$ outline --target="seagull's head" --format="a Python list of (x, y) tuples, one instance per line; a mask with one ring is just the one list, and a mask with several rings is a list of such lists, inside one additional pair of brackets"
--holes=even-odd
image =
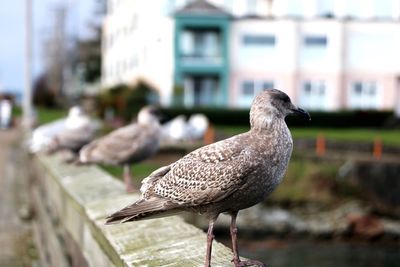
[(145, 106), (139, 111), (138, 116), (138, 122), (142, 124), (159, 124), (161, 119), (162, 119), (162, 115), (160, 111), (157, 107), (153, 106)]
[(284, 119), (288, 115), (293, 114), (297, 114), (302, 116), (309, 120), (311, 119), (309, 113), (293, 104), (287, 94), (279, 90), (275, 89), (269, 89), (264, 91), (257, 95), (252, 104), (250, 114), (250, 121), (252, 126), (259, 126), (263, 127), (271, 123), (275, 118), (280, 119)]

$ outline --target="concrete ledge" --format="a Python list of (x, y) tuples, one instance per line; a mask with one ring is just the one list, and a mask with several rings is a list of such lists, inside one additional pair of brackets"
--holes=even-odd
[[(33, 163), (35, 178), (35, 184), (33, 188), (33, 200), (36, 212), (35, 234), (39, 249), (43, 266), (139, 266), (203, 266), (205, 254), (206, 236), (203, 231), (185, 222), (178, 216), (156, 219), (116, 225), (104, 225), (105, 217), (109, 214), (135, 201), (140, 196), (135, 194), (126, 194), (122, 183), (95, 166), (84, 166), (80, 167), (64, 164), (58, 156), (49, 157), (42, 155), (33, 156)], [(212, 266), (230, 266), (232, 255), (230, 249), (215, 241), (213, 248)]]

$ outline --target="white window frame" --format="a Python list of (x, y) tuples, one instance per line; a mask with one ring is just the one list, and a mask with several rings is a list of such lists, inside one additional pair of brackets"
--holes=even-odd
[(328, 88), (326, 80), (305, 80), (301, 82), (300, 91), (300, 106), (306, 109), (311, 110), (328, 110)]
[[(264, 90), (273, 89), (275, 85), (275, 81), (272, 79), (264, 79), (256, 80), (248, 79), (244, 79), (240, 81), (239, 86), (239, 97), (238, 102), (239, 106), (245, 107), (249, 107), (251, 104), (255, 96), (257, 96), (260, 92)], [(245, 88), (244, 90), (245, 84), (253, 84), (253, 90), (252, 94), (245, 94)], [(265, 84), (269, 84), (271, 85), (267, 87), (269, 88), (263, 88)]]
[[(371, 80), (354, 80), (349, 84), (348, 101), (349, 107), (352, 109), (359, 109), (363, 110), (374, 109), (379, 109), (380, 99), (380, 93), (381, 89), (377, 81)], [(361, 86), (359, 92), (356, 91), (356, 86)]]

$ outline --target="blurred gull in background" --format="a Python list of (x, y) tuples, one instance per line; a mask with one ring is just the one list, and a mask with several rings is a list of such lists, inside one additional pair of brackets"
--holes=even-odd
[(179, 115), (171, 120), (164, 124), (162, 129), (164, 141), (168, 142), (169, 141), (182, 141), (186, 139), (187, 132), (186, 127), (186, 119), (185, 115)]
[(52, 153), (62, 150), (67, 150), (73, 153), (75, 157), (76, 157), (82, 147), (92, 141), (95, 137), (97, 132), (100, 127), (100, 122), (93, 120), (79, 107), (76, 106), (70, 109), (69, 115), (65, 122), (65, 129), (62, 131), (57, 133), (51, 140), (48, 146), (47, 152)]
[[(96, 132), (100, 127), (100, 123), (87, 116), (81, 108), (77, 106), (71, 107), (67, 117), (39, 126), (33, 131), (32, 136), (28, 143), (29, 149), (33, 154), (44, 150), (56, 151), (63, 148), (78, 150), (85, 144), (80, 145), (80, 143), (88, 143), (94, 136)], [(77, 142), (77, 145), (68, 146), (68, 144), (73, 136)]]
[(152, 156), (158, 151), (161, 134), (160, 119), (161, 114), (158, 109), (152, 106), (146, 106), (139, 111), (137, 122), (118, 129), (102, 137), (95, 140), (83, 147), (80, 153), (80, 163), (87, 164), (100, 163), (117, 166), (123, 166), (123, 174), (127, 192), (135, 191), (132, 181), (131, 165), (146, 159)]
[(189, 118), (187, 126), (188, 138), (191, 140), (197, 140), (202, 139), (209, 126), (209, 121), (207, 117), (203, 114), (194, 114)]
[(206, 131), (209, 126), (209, 121), (207, 117), (203, 114), (192, 114), (187, 121), (185, 115), (180, 115), (171, 120), (163, 125), (163, 143), (172, 143), (184, 141), (194, 141), (202, 139)]

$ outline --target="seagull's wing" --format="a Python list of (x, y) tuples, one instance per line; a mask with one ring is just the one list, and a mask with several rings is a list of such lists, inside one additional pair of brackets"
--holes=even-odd
[(140, 127), (136, 124), (132, 124), (121, 128), (112, 132), (107, 135), (96, 140), (84, 147), (81, 153), (81, 158), (85, 158), (86, 162), (95, 162), (116, 163), (122, 161), (127, 158), (143, 143), (141, 139), (145, 138), (146, 134), (146, 128)]
[(246, 176), (255, 169), (256, 163), (250, 159), (253, 152), (251, 148), (244, 143), (240, 137), (236, 136), (235, 138), (227, 139), (199, 149), (189, 154), (166, 169), (159, 169), (159, 175), (156, 173), (149, 177), (149, 182), (153, 179), (153, 184), (148, 186), (144, 193), (144, 197), (157, 196), (166, 199), (183, 206), (191, 206), (202, 205), (218, 201), (225, 198), (238, 189), (246, 182)]
[(78, 149), (92, 140), (95, 134), (95, 132), (90, 126), (86, 125), (86, 126), (75, 129), (67, 130), (57, 135), (56, 138), (60, 146), (72, 149)]
[(175, 214), (186, 207), (191, 207), (199, 205), (203, 205), (223, 199), (241, 187), (246, 181), (247, 175), (255, 169), (256, 163), (250, 159), (253, 152), (250, 147), (246, 145), (240, 137), (236, 137), (215, 143), (201, 148), (192, 152), (178, 161), (170, 165), (159, 168), (142, 181), (141, 191), (143, 195), (142, 199), (108, 216), (107, 221), (108, 224), (112, 223), (133, 221), (148, 218), (161, 217)]

